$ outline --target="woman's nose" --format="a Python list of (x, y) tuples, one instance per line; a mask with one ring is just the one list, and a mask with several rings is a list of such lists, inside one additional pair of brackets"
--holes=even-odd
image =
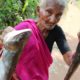
[(57, 20), (56, 19), (55, 15), (53, 15), (49, 17), (49, 22), (53, 24), (56, 23)]

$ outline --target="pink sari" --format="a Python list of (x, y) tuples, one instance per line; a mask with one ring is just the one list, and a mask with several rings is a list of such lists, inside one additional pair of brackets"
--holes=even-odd
[(48, 80), (48, 69), (49, 67), (52, 62), (52, 58), (49, 51), (47, 46), (44, 40), (40, 31), (37, 27), (35, 22), (33, 21), (35, 20), (29, 19), (31, 20), (26, 20), (22, 22), (16, 26), (15, 27), (16, 30), (24, 29), (26, 28), (30, 28), (32, 30), (32, 34), (29, 39), (27, 44), (25, 46), (22, 52), (18, 63), (16, 67), (16, 72), (17, 76), (21, 79), (19, 80)]

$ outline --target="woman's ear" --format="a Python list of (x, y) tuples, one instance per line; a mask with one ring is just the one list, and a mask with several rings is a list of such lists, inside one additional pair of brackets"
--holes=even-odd
[(36, 13), (39, 17), (40, 11), (40, 6), (37, 6), (36, 11)]

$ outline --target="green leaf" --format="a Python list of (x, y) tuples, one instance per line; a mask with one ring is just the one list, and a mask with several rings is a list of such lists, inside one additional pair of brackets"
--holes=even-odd
[(28, 2), (30, 1), (26, 0), (25, 1), (25, 2), (24, 6), (22, 10), (22, 12), (23, 14), (26, 9), (28, 5)]

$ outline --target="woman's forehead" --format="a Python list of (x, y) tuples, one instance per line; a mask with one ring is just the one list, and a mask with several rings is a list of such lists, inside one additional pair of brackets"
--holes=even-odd
[(60, 3), (48, 3), (47, 2), (46, 7), (54, 7), (52, 8), (56, 7), (60, 8), (64, 8), (64, 6), (59, 4)]
[(58, 11), (63, 12), (64, 11), (64, 7), (63, 6), (56, 3), (57, 4), (51, 4), (53, 3), (49, 4), (45, 4), (47, 5), (41, 9), (46, 10), (53, 12), (54, 11)]
[(64, 7), (59, 5), (53, 5), (55, 6), (47, 5), (45, 9), (46, 11), (55, 12), (60, 13), (58, 12), (63, 13), (64, 9)]

